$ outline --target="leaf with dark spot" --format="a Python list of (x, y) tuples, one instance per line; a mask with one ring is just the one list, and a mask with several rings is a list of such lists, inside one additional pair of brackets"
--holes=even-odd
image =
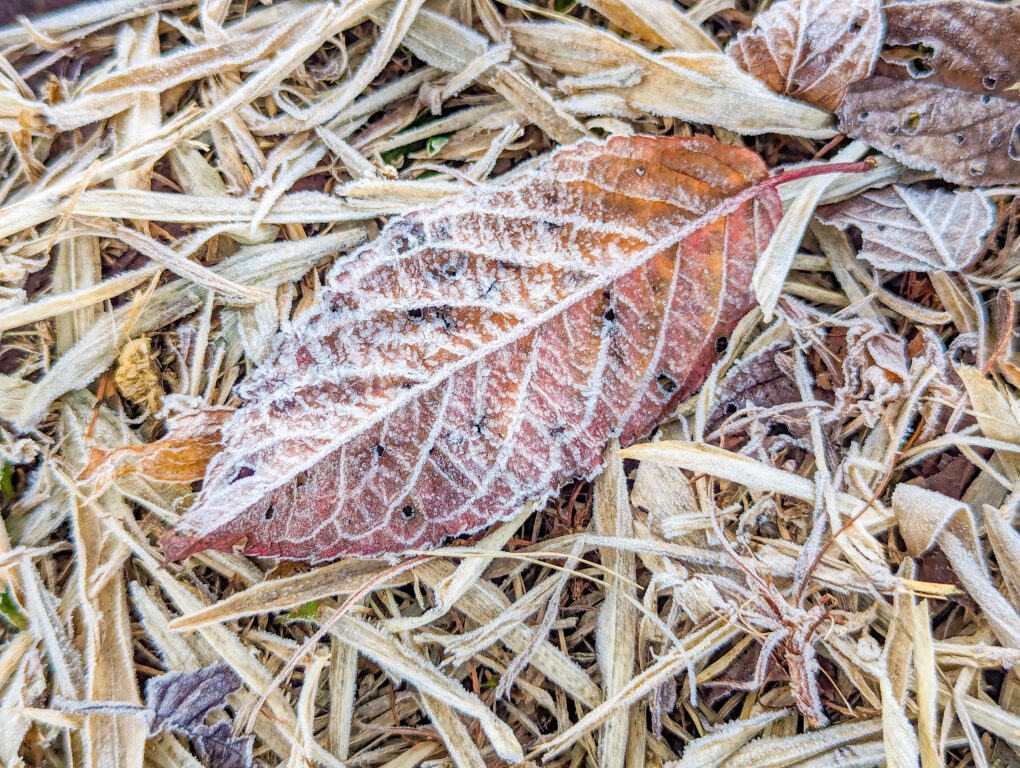
[(973, 186), (1017, 183), (1020, 179), (1020, 9), (1006, 5), (968, 0), (933, 1), (887, 5), (886, 48), (873, 76), (851, 86), (838, 112), (842, 130), (852, 137), (862, 139), (910, 167), (934, 171), (948, 181)]
[[(435, 545), (445, 537), (474, 531), (515, 514), (525, 500), (549, 494), (574, 476), (589, 476), (601, 467), (604, 446), (615, 436), (626, 444), (649, 432), (700, 386), (717, 354), (715, 345), (755, 303), (749, 276), (781, 213), (772, 184), (760, 185), (768, 173), (757, 154), (704, 137), (618, 137), (605, 142), (585, 141), (555, 153), (541, 167), (395, 220), (375, 240), (329, 273), (318, 307), (308, 311), (277, 341), (274, 356), (239, 389), (245, 402), (223, 428), (223, 451), (212, 461), (197, 502), (163, 544), (167, 557), (180, 558), (202, 548), (227, 548), (245, 538), (247, 553), (311, 560), (373, 555)], [(454, 256), (460, 266), (455, 276), (443, 272)]]

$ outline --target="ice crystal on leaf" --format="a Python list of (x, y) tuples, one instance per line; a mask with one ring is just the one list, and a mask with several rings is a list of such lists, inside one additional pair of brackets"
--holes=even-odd
[(605, 444), (617, 435), (625, 444), (647, 433), (700, 385), (716, 354), (716, 342), (754, 305), (750, 274), (780, 215), (777, 194), (768, 186), (734, 199), (768, 175), (756, 153), (698, 137), (617, 137), (604, 142), (585, 141), (553, 154), (543, 167), (406, 215), (387, 226), (378, 238), (332, 268), (318, 306), (280, 333), (272, 356), (240, 390), (246, 401), (223, 428), (223, 451), (212, 461), (198, 500), (164, 544), (168, 557), (179, 558), (204, 548), (226, 548), (243, 539), (248, 553), (312, 560), (387, 553), (437, 544), (445, 537), (478, 529), (514, 514), (525, 500), (548, 493), (573, 476), (590, 476), (600, 468)]

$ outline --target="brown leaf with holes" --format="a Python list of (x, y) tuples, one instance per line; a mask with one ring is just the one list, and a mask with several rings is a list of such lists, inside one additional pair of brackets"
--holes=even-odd
[(893, 271), (960, 270), (970, 265), (982, 250), (984, 240), (995, 223), (995, 210), (986, 197), (978, 192), (966, 190), (948, 191), (910, 186), (893, 185), (882, 189), (869, 191), (840, 203), (819, 208), (818, 216), (821, 221), (845, 229), (851, 226), (861, 231), (863, 243), (859, 256), (880, 268)]
[(1017, 183), (1020, 173), (1020, 8), (972, 0), (940, 1), (897, 3), (886, 6), (886, 46), (873, 76), (851, 86), (838, 112), (842, 130), (852, 137), (862, 139), (910, 167), (934, 171), (947, 181), (974, 186)]
[(330, 271), (317, 307), (305, 313), (278, 339), (271, 359), (241, 388), (245, 403), (224, 427), (224, 450), (212, 463), (197, 502), (163, 546), (173, 560), (200, 549), (229, 547), (244, 537), (248, 553), (312, 560), (378, 554), (435, 545), (447, 536), (469, 532), (514, 515), (525, 500), (550, 493), (574, 476), (591, 476), (601, 467), (603, 448), (613, 436), (627, 443), (647, 433), (698, 387), (716, 356), (715, 345), (753, 305), (750, 274), (780, 215), (773, 185), (752, 186), (768, 177), (758, 155), (705, 137), (634, 137), (582, 142), (553, 154), (540, 170), (521, 173), (508, 182), (484, 187), (390, 223), (378, 238)]
[(78, 476), (78, 481), (102, 489), (120, 477), (131, 473), (138, 472), (152, 479), (166, 482), (187, 483), (202, 479), (209, 463), (220, 450), (221, 430), (234, 409), (225, 407), (216, 407), (180, 413), (167, 419), (167, 435), (151, 443), (107, 449), (100, 447), (92, 447), (86, 466)]
[(878, 56), (884, 27), (881, 3), (876, 0), (784, 0), (773, 5), (755, 16), (751, 29), (737, 35), (727, 47), (727, 52), (740, 67), (764, 81), (773, 90), (833, 112), (839, 105), (848, 86), (870, 74)]

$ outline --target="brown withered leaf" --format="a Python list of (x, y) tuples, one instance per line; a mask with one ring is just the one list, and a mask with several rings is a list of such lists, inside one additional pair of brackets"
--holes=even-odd
[(995, 210), (986, 197), (978, 192), (959, 190), (953, 193), (938, 189), (925, 189), (914, 186), (894, 186), (870, 191), (836, 204), (819, 208), (817, 216), (824, 222), (845, 229), (851, 226), (861, 230), (864, 245), (858, 255), (880, 268), (893, 271), (960, 270), (970, 265), (980, 252), (985, 238), (996, 222)]
[(202, 479), (212, 458), (219, 452), (222, 428), (233, 411), (227, 407), (215, 407), (185, 412), (167, 418), (167, 435), (161, 439), (151, 443), (108, 449), (96, 446), (91, 449), (87, 464), (78, 477), (78, 481), (102, 489), (123, 475), (138, 472), (152, 479), (168, 482), (185, 483)]
[(975, 0), (938, 1), (897, 3), (886, 6), (886, 48), (873, 76), (851, 86), (838, 112), (842, 130), (854, 138), (861, 138), (910, 167), (934, 171), (950, 182), (975, 186), (1017, 183), (1020, 179), (1020, 8)]
[(740, 67), (764, 81), (773, 90), (833, 112), (839, 105), (848, 86), (870, 75), (880, 51), (884, 27), (881, 3), (876, 0), (782, 0), (755, 16), (751, 29), (737, 35), (727, 47), (727, 52)]
[(151, 340), (147, 337), (133, 338), (126, 343), (118, 356), (114, 377), (114, 382), (121, 395), (132, 403), (145, 405), (153, 414), (159, 410), (163, 394), (151, 347)]
[(773, 184), (757, 185), (768, 173), (757, 154), (704, 137), (618, 137), (605, 142), (585, 141), (552, 154), (542, 167), (391, 221), (378, 239), (332, 268), (317, 306), (301, 315), (277, 341), (272, 358), (240, 389), (246, 402), (223, 427), (223, 452), (213, 460), (197, 502), (163, 543), (166, 555), (176, 560), (202, 548), (226, 548), (245, 538), (248, 553), (312, 560), (381, 554), (437, 544), (446, 536), (472, 531), (515, 514), (525, 500), (550, 493), (572, 476), (591, 476), (601, 466), (603, 448), (614, 435), (626, 444), (649, 431), (700, 385), (716, 354), (715, 345), (754, 304), (750, 274), (780, 215)]

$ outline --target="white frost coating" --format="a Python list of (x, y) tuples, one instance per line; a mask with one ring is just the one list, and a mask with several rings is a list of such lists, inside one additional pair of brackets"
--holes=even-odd
[(995, 210), (985, 195), (973, 190), (958, 190), (952, 193), (939, 189), (924, 189), (911, 186), (894, 185), (887, 188), (867, 192), (844, 202), (819, 211), (819, 219), (842, 229), (852, 226), (862, 231), (864, 241), (859, 256), (880, 268), (894, 271), (961, 270), (970, 265), (980, 252), (985, 238), (995, 223)]
[(749, 285), (754, 259), (772, 230), (772, 218), (755, 213), (754, 193), (748, 187), (767, 173), (757, 156), (702, 137), (670, 140), (620, 136), (606, 143), (586, 141), (552, 155), (541, 170), (517, 174), (505, 184), (486, 186), (390, 223), (377, 239), (330, 272), (320, 302), (281, 332), (268, 362), (239, 390), (247, 401), (224, 430), (225, 449), (211, 465), (199, 502), (185, 517), (185, 529), (220, 547), (247, 536), (249, 551), (315, 559), (418, 548), (510, 516), (528, 499), (546, 494), (573, 475), (589, 476), (601, 466), (602, 447), (615, 435), (628, 442), (653, 427), (677, 400), (698, 386), (714, 355), (714, 343), (754, 304)]

